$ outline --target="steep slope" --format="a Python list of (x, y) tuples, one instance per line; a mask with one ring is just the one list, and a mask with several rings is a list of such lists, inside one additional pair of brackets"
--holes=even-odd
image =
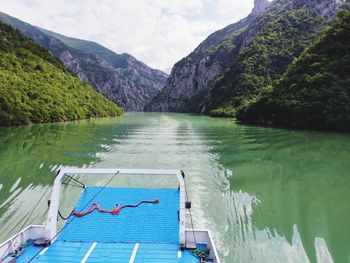
[(271, 83), (282, 75), (294, 58), (298, 57), (305, 47), (312, 43), (322, 28), (332, 20), (339, 7), (343, 4), (343, 0), (276, 0), (269, 4), (262, 0), (256, 0), (254, 9), (248, 17), (212, 35), (187, 57), (176, 64), (162, 92), (155, 97), (147, 109), (155, 111), (170, 111), (210, 113), (218, 116), (228, 115), (233, 116), (237, 107), (246, 100), (254, 97), (262, 87)]
[(268, 5), (268, 0), (255, 0), (255, 7), (249, 16), (236, 23), (230, 25), (212, 34), (204, 41), (190, 54), (175, 64), (162, 92), (157, 95), (147, 107), (147, 110), (154, 111), (200, 112), (205, 110), (203, 106), (215, 81), (222, 76), (227, 69), (232, 66), (241, 49), (250, 42), (255, 32), (249, 32), (246, 38), (240, 39), (241, 34), (251, 22), (255, 16), (262, 12)]
[(0, 125), (7, 125), (5, 126), (24, 124), (71, 120), (94, 117), (111, 116), (122, 115), (122, 109), (98, 93), (89, 85), (80, 81), (77, 77), (73, 76), (70, 72), (65, 71), (62, 63), (51, 55), (48, 51), (7, 24), (0, 22), (0, 64), (1, 68), (0, 75)]
[[(325, 25), (331, 21), (342, 2), (337, 0), (277, 0), (269, 7), (267, 11), (258, 17), (255, 22), (250, 27), (255, 27), (256, 22), (266, 25), (253, 40), (241, 53), (236, 62), (220, 81), (217, 82), (211, 92), (210, 109), (214, 109), (221, 106), (222, 112), (226, 109), (234, 109), (239, 107), (248, 100), (254, 98), (262, 88), (272, 84), (273, 81), (279, 79), (293, 60), (300, 55), (306, 47), (312, 43)], [(216, 113), (221, 111), (217, 109), (211, 113)]]
[(350, 131), (350, 11), (343, 10), (338, 13), (335, 23), (323, 31), (319, 39), (302, 54), (299, 59), (295, 60), (289, 67), (287, 71), (273, 88), (264, 92), (256, 102), (252, 103), (245, 109), (241, 111), (239, 115), (240, 119), (256, 123), (265, 124), (269, 123), (287, 127), (313, 129), (344, 131)]
[(48, 49), (63, 62), (65, 66), (82, 80), (90, 82), (98, 92), (122, 106), (127, 110), (143, 110), (144, 106), (163, 88), (167, 77), (165, 73), (150, 68), (130, 55), (126, 54), (117, 54), (110, 50), (94, 42), (67, 37), (47, 30), (36, 27), (0, 12), (0, 20), (1, 20), (13, 26)]

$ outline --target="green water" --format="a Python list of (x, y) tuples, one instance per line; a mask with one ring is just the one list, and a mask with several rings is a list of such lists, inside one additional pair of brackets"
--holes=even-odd
[[(33, 223), (40, 224), (44, 222), (47, 210), (47, 200), (55, 173), (62, 166), (146, 168), (173, 168), (186, 170), (192, 202), (195, 228), (209, 228), (213, 235), (222, 261), (227, 263), (240, 262), (350, 262), (350, 136), (345, 134), (296, 131), (238, 125), (229, 120), (178, 114), (128, 113), (123, 118), (93, 120), (59, 124), (38, 125), (26, 127), (0, 128), (0, 241), (4, 240), (19, 229), (41, 195), (46, 192), (45, 197), (26, 224)], [(78, 193), (65, 189), (65, 203), (73, 205)]]

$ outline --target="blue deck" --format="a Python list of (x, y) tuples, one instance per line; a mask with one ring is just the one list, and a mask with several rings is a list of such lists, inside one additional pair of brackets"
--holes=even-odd
[[(141, 243), (137, 252), (134, 263), (197, 263), (200, 261), (191, 255), (189, 251), (183, 251), (181, 258), (178, 258), (178, 246), (174, 244), (145, 244)], [(40, 263), (57, 262), (61, 262), (65, 263), (72, 262), (74, 263), (81, 262), (87, 252), (93, 243), (87, 242), (77, 242), (55, 241), (48, 249), (45, 253), (36, 257), (32, 262)], [(108, 263), (112, 262), (125, 263), (129, 263), (134, 246), (132, 243), (98, 243), (86, 262), (91, 263)], [(26, 248), (26, 252), (17, 259), (17, 263), (26, 263), (41, 249), (33, 246)]]
[[(59, 240), (72, 241), (126, 242), (169, 243), (177, 244), (179, 236), (178, 214), (179, 206), (179, 191), (176, 189), (154, 189), (132, 188), (106, 188), (92, 201), (97, 203), (104, 209), (113, 209), (116, 203), (123, 205), (128, 204), (134, 204), (142, 200), (151, 200), (160, 199), (160, 204), (152, 204), (144, 203), (136, 208), (125, 208), (117, 215), (113, 215), (106, 213), (100, 213), (97, 211), (80, 218), (71, 217), (68, 222), (69, 224), (59, 237)], [(92, 187), (86, 189), (76, 207), (76, 211), (86, 211), (90, 206), (89, 200), (94, 197), (101, 188), (97, 187)], [(74, 221), (69, 223), (70, 219)]]
[[(136, 243), (139, 243), (134, 263), (172, 263), (179, 262), (196, 263), (200, 261), (191, 255), (189, 251), (183, 251), (178, 258), (179, 244), (179, 225), (178, 221), (179, 199), (179, 191), (175, 189), (111, 188), (106, 188), (93, 198), (101, 189), (100, 187), (90, 187), (85, 190), (76, 206), (76, 211), (85, 211), (89, 209), (91, 203), (96, 202), (104, 209), (113, 209), (116, 203), (124, 204), (134, 204), (142, 200), (152, 200), (159, 199), (161, 203), (155, 204), (144, 203), (135, 208), (125, 208), (117, 215), (113, 215), (96, 211), (83, 217), (71, 216), (67, 222), (64, 230), (47, 250), (30, 262), (81, 262), (94, 243), (94, 247), (86, 262), (113, 262), (128, 263), (130, 259)], [(18, 263), (27, 262), (39, 249), (30, 245), (24, 254), (17, 259)]]

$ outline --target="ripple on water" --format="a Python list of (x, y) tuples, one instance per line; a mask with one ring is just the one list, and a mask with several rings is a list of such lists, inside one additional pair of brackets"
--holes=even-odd
[[(193, 203), (194, 227), (211, 229), (221, 257), (224, 262), (333, 262), (347, 262), (350, 249), (350, 226), (347, 221), (350, 216), (348, 187), (350, 183), (350, 136), (342, 134), (296, 131), (239, 125), (229, 120), (182, 114), (142, 113), (127, 113), (125, 117), (72, 122), (60, 124), (36, 125), (26, 127), (0, 128), (0, 237), (0, 241), (16, 232), (36, 201), (51, 185), (56, 172), (61, 166), (100, 167), (160, 168), (182, 169), (186, 172), (190, 196)], [(67, 187), (63, 189), (65, 195), (63, 211), (68, 212), (79, 196), (79, 190)], [(47, 208), (46, 197), (29, 221), (38, 224), (43, 222)], [(105, 183), (101, 179), (90, 183)]]

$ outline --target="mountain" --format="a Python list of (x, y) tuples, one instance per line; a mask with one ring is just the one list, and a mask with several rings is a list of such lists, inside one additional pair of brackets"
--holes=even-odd
[(172, 70), (172, 68), (167, 68), (163, 70), (166, 74), (170, 75)]
[(158, 94), (146, 108), (148, 111), (165, 111), (188, 112), (200, 112), (205, 110), (203, 107), (211, 88), (217, 79), (221, 77), (224, 73), (234, 62), (239, 52), (236, 51), (238, 41), (242, 45), (238, 48), (244, 48), (253, 36), (251, 34), (243, 41), (238, 40), (240, 35), (252, 21), (256, 15), (263, 11), (269, 4), (267, 0), (255, 0), (255, 6), (253, 12), (247, 17), (212, 34), (205, 40), (190, 54), (175, 64), (163, 90)]
[(228, 111), (224, 109), (237, 109), (243, 104), (252, 99), (264, 88), (280, 78), (294, 59), (298, 57), (304, 50), (308, 46), (315, 40), (322, 29), (332, 21), (342, 2), (337, 0), (277, 0), (261, 15), (256, 20), (266, 25), (244, 50), (240, 54), (234, 65), (225, 74), (222, 79), (217, 82), (211, 92), (211, 99), (209, 103), (209, 109), (216, 109), (213, 114)]
[(250, 15), (244, 19), (221, 30), (214, 33), (203, 42), (188, 56), (175, 65), (165, 87), (152, 101), (147, 109), (155, 111), (170, 111), (208, 113), (215, 116), (235, 115), (236, 108), (246, 101), (254, 97), (264, 87), (280, 77), (285, 71), (291, 62), (303, 52), (305, 48), (313, 42), (319, 33), (334, 17), (336, 12), (344, 2), (340, 0), (276, 0), (270, 3), (262, 0), (256, 0), (254, 9)]
[(291, 64), (286, 72), (283, 76), (274, 86), (267, 89), (253, 102), (239, 112), (238, 116), (240, 120), (262, 124), (272, 124), (286, 127), (325, 130), (350, 131), (350, 11), (342, 10), (338, 14), (334, 23), (323, 31), (317, 41), (305, 50), (300, 57)]
[(151, 68), (128, 54), (117, 54), (97, 43), (68, 37), (34, 26), (0, 12), (0, 20), (11, 25), (46, 48), (63, 62), (65, 66), (82, 80), (87, 81), (92, 84), (95, 89), (109, 99), (119, 104), (127, 110), (138, 111), (143, 110), (144, 106), (162, 89), (168, 76), (163, 72)]
[(1, 68), (0, 75), (0, 125), (10, 126), (24, 124), (71, 120), (94, 117), (111, 116), (121, 115), (123, 111), (116, 105), (95, 91), (92, 86), (81, 81), (65, 69), (63, 64), (58, 59), (54, 57), (44, 48), (9, 25), (0, 22), (0, 64)]

